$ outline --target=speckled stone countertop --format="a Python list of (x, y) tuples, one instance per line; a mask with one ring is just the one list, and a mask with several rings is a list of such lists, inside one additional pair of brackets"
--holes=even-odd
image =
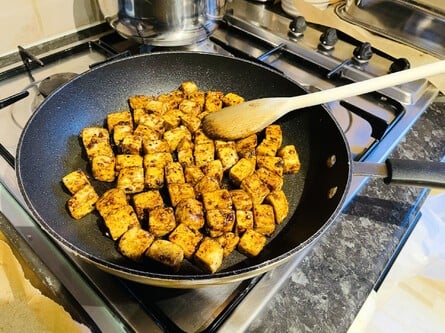
[[(424, 189), (385, 185), (381, 180), (372, 179), (356, 196), (331, 227), (298, 266), (289, 279), (250, 326), (247, 332), (346, 332), (369, 294), (378, 282), (381, 275), (391, 258), (405, 232), (415, 220), (426, 193)], [(429, 107), (389, 157), (440, 161), (445, 155), (445, 100), (443, 95)]]

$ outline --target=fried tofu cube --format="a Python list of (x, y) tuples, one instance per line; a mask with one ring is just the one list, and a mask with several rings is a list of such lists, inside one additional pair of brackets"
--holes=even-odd
[(165, 167), (165, 179), (167, 183), (167, 184), (178, 183), (185, 183), (185, 178), (181, 164), (178, 162), (169, 162)]
[(204, 215), (203, 206), (201, 202), (192, 198), (182, 200), (176, 205), (175, 210), (175, 214), (176, 220), (178, 224), (183, 224), (190, 228), (190, 229), (197, 230), (201, 229), (205, 223)]
[(186, 95), (190, 95), (198, 91), (199, 89), (196, 83), (192, 81), (184, 81), (183, 83), (182, 81), (180, 88)]
[(147, 231), (141, 228), (136, 227), (132, 227), (127, 230), (120, 238), (118, 242), (118, 249), (122, 255), (132, 260), (137, 261), (141, 261), (144, 254), (149, 247), (154, 241), (154, 236)]
[(255, 164), (252, 158), (242, 158), (230, 169), (229, 174), (229, 178), (233, 184), (238, 185), (242, 182), (243, 179), (250, 175), (254, 173), (255, 169)]
[(194, 150), (194, 154), (195, 164), (198, 166), (203, 166), (210, 162), (214, 160), (215, 156), (215, 150), (214, 143), (210, 141), (211, 142), (201, 143), (195, 143)]
[(113, 240), (116, 240), (122, 236), (128, 229), (133, 227), (140, 228), (140, 224), (138, 220), (135, 212), (132, 206), (128, 205), (124, 205), (109, 211), (107, 215), (103, 216), (104, 222), (109, 231), (110, 235)]
[(209, 142), (213, 143), (213, 140), (208, 137), (204, 132), (202, 129), (200, 129), (194, 133), (194, 143), (196, 144), (209, 143)]
[[(200, 127), (201, 125), (201, 119), (193, 114), (187, 114), (185, 113), (180, 116), (181, 120), (181, 123), (192, 133), (196, 132)], [(198, 111), (195, 113), (198, 114), (199, 112), (199, 108), (198, 106)]]
[(134, 131), (133, 134), (142, 137), (142, 143), (146, 140), (150, 141), (151, 140), (159, 140), (161, 137), (161, 133), (157, 132), (155, 129), (151, 128), (148, 126), (143, 124), (139, 124)]
[(62, 181), (64, 185), (72, 195), (75, 193), (85, 186), (90, 184), (90, 179), (89, 181), (88, 177), (82, 170), (78, 169), (78, 170), (71, 172), (63, 177)]
[(245, 99), (239, 95), (234, 93), (226, 93), (228, 94), (224, 95), (223, 99), (222, 99), (224, 106), (230, 106), (242, 103), (246, 100)]
[(175, 207), (180, 201), (184, 199), (195, 198), (195, 194), (194, 189), (192, 185), (187, 183), (176, 183), (172, 184), (168, 184), (168, 186), (167, 186), (170, 199), (172, 206)]
[(158, 100), (152, 100), (147, 103), (146, 108), (145, 108), (148, 113), (153, 113), (158, 115), (162, 115), (170, 108), (169, 103), (159, 100), (160, 99), (160, 95), (158, 98)]
[(107, 116), (107, 121), (106, 119), (108, 131), (111, 133), (114, 129), (116, 125), (128, 125), (132, 130), (133, 121), (131, 113), (129, 110), (126, 110), (118, 112), (110, 113)]
[(281, 224), (287, 215), (288, 215), (289, 209), (288, 201), (284, 191), (280, 190), (276, 190), (272, 192), (265, 198), (265, 202), (270, 204), (273, 208), (275, 216), (275, 220), (277, 224)]
[(177, 151), (178, 161), (183, 167), (189, 166), (194, 164), (194, 158), (193, 154), (194, 146), (193, 141), (186, 137), (184, 137), (179, 143), (177, 147)]
[(122, 189), (113, 188), (108, 190), (100, 196), (99, 200), (96, 203), (96, 208), (102, 217), (106, 216), (112, 211), (120, 207), (128, 205), (126, 194)]
[(202, 193), (202, 199), (204, 206), (205, 210), (222, 209), (231, 209), (232, 207), (232, 201), (231, 196), (228, 190), (226, 189), (221, 189), (213, 191)]
[(224, 170), (227, 170), (237, 163), (239, 159), (236, 149), (234, 141), (227, 141), (215, 140), (215, 149), (217, 158), (221, 161)]
[(262, 181), (266, 184), (271, 191), (278, 190), (282, 188), (284, 181), (283, 177), (278, 174), (274, 171), (269, 170), (265, 168), (262, 167), (258, 169), (255, 172), (261, 180)]
[(145, 170), (145, 175), (144, 182), (146, 186), (148, 189), (157, 190), (161, 189), (164, 185), (164, 168), (162, 167), (146, 167)]
[(263, 249), (266, 243), (266, 237), (262, 234), (251, 229), (245, 232), (240, 239), (237, 248), (240, 252), (250, 257), (254, 257), (258, 255)]
[(168, 93), (159, 95), (157, 99), (157, 100), (162, 102), (167, 105), (168, 109), (167, 107), (166, 113), (167, 112), (172, 109), (177, 109), (179, 105), (179, 104), (184, 98), (184, 92), (178, 89)]
[(202, 166), (201, 168), (204, 174), (209, 177), (214, 178), (220, 184), (221, 184), (223, 177), (224, 173), (223, 166), (220, 160), (213, 160)]
[(146, 256), (166, 266), (171, 268), (173, 271), (177, 272), (180, 268), (184, 258), (184, 253), (181, 247), (167, 240), (159, 239), (153, 242), (146, 252)]
[(196, 250), (198, 245), (203, 238), (203, 235), (198, 231), (191, 229), (185, 224), (179, 224), (168, 237), (169, 241), (175, 244), (180, 246), (183, 250), (185, 258), (191, 259)]
[(115, 160), (115, 170), (118, 174), (121, 169), (129, 167), (143, 167), (143, 160), (142, 156), (138, 155), (130, 154), (117, 154)]
[(300, 170), (300, 161), (298, 153), (294, 145), (286, 145), (278, 150), (277, 155), (278, 156), (282, 158), (283, 158), (283, 172), (287, 174), (291, 174), (296, 173)]
[(252, 229), (253, 229), (254, 225), (253, 212), (249, 210), (236, 210), (235, 213), (235, 229), (236, 233), (241, 235), (242, 234), (246, 231)]
[(170, 148), (170, 152), (172, 152), (176, 150), (179, 144), (184, 137), (188, 138), (191, 140), (192, 137), (190, 132), (186, 127), (181, 125), (179, 127), (169, 130), (164, 133), (163, 137), (168, 143)]
[(205, 106), (205, 110), (207, 110), (211, 112), (220, 111), (218, 110), (222, 109), (223, 104), (222, 100), (223, 96), (224, 96), (222, 92), (213, 91), (209, 91), (206, 93)]
[(70, 213), (73, 218), (79, 219), (85, 216), (94, 210), (95, 204), (99, 198), (99, 197), (95, 190), (93, 186), (89, 184), (87, 184), (79, 190), (73, 194), (73, 196), (68, 199), (67, 206)]
[(87, 157), (91, 160), (93, 156), (97, 155), (106, 156), (115, 156), (111, 146), (109, 132), (105, 128), (95, 127), (85, 127), (81, 132), (81, 136), (84, 148), (87, 154)]
[(136, 95), (134, 96), (130, 96), (128, 101), (131, 108), (132, 109), (141, 109), (146, 110), (147, 108), (148, 103), (153, 100), (153, 97), (148, 96), (144, 95)]
[(121, 189), (125, 191), (125, 193), (138, 193), (143, 191), (145, 186), (144, 169), (141, 167), (125, 167), (127, 168), (122, 168), (119, 172), (117, 179), (116, 187)]
[(142, 149), (142, 137), (143, 136), (130, 134), (130, 135), (125, 136), (121, 141), (119, 145), (119, 149), (122, 154), (135, 154), (137, 155), (141, 153)]
[(236, 210), (251, 210), (252, 208), (252, 200), (248, 193), (241, 189), (234, 189), (229, 191), (232, 200), (233, 206), (234, 206)]
[(186, 182), (191, 184), (194, 185), (203, 177), (204, 177), (204, 173), (202, 172), (201, 168), (193, 165), (189, 165), (185, 167), (184, 172)]
[(143, 152), (146, 154), (159, 153), (159, 152), (164, 153), (168, 153), (170, 152), (170, 148), (167, 141), (163, 139), (152, 139), (154, 140), (143, 139), (142, 144), (143, 148)]
[(253, 174), (244, 178), (240, 185), (240, 188), (247, 192), (251, 198), (253, 205), (261, 204), (266, 196), (270, 193), (270, 191), (266, 184), (262, 181), (256, 173)]
[(145, 168), (152, 167), (156, 167), (164, 169), (167, 164), (171, 162), (173, 162), (173, 158), (171, 154), (167, 152), (155, 152), (157, 153), (152, 153), (144, 155), (143, 160), (143, 167)]
[(194, 255), (194, 260), (197, 265), (198, 266), (205, 271), (212, 273), (214, 273), (221, 267), (224, 255), (224, 250), (220, 243), (212, 238), (206, 237), (200, 244), (197, 250)]
[(153, 130), (157, 132), (162, 134), (165, 130), (164, 126), (164, 122), (163, 118), (159, 115), (154, 113), (148, 113), (140, 116), (139, 121), (139, 125), (144, 125)]
[(228, 232), (232, 232), (235, 224), (235, 212), (230, 209), (214, 209), (206, 211), (206, 227), (211, 237), (217, 237), (223, 234)]
[(202, 106), (198, 103), (200, 102), (188, 99), (185, 99), (180, 103), (179, 108), (183, 115), (187, 115), (190, 116), (195, 117), (201, 112)]
[(270, 156), (260, 155), (262, 156), (257, 156), (257, 168), (263, 168), (263, 167), (267, 169), (275, 172), (279, 175), (281, 176), (283, 175), (284, 167), (284, 162), (282, 158), (277, 156)]
[(178, 109), (174, 108), (174, 109), (169, 110), (165, 113), (162, 116), (162, 117), (164, 121), (164, 126), (166, 130), (170, 130), (177, 127), (181, 124), (181, 119), (182, 111)]
[(282, 136), (282, 131), (281, 126), (276, 124), (272, 124), (272, 125), (267, 126), (265, 130), (265, 137), (273, 142), (275, 142), (277, 147), (280, 147), (282, 144), (283, 139)]
[(254, 226), (254, 230), (266, 236), (270, 236), (275, 230), (275, 218), (274, 211), (272, 206), (267, 204), (263, 204), (259, 205), (255, 205), (253, 208)]
[(262, 140), (262, 141), (256, 148), (256, 155), (259, 156), (276, 156), (279, 147), (278, 147), (276, 142), (271, 140), (271, 139), (266, 138)]
[(133, 129), (131, 125), (127, 124), (116, 124), (113, 128), (113, 139), (114, 143), (118, 146), (125, 137), (133, 134)]
[(115, 157), (97, 155), (92, 158), (91, 163), (92, 174), (95, 179), (100, 181), (109, 182), (113, 182), (115, 179)]
[(199, 90), (197, 91), (192, 93), (187, 96), (189, 101), (190, 100), (195, 102), (199, 105), (201, 113), (202, 113), (204, 107), (205, 101), (205, 92), (203, 91), (199, 91)]
[(158, 190), (150, 190), (148, 191), (139, 193), (134, 195), (132, 198), (135, 211), (139, 220), (144, 220), (146, 216), (145, 217), (145, 213), (155, 208), (164, 206), (163, 198)]
[(141, 118), (141, 116), (147, 113), (144, 109), (140, 108), (135, 108), (137, 109), (132, 109), (132, 112), (134, 124), (136, 127), (139, 123), (139, 119)]
[(253, 134), (249, 136), (235, 141), (235, 145), (237, 153), (241, 157), (249, 158), (255, 156), (256, 152), (257, 140), (257, 134)]
[(239, 242), (239, 236), (238, 236), (232, 232), (228, 232), (218, 237), (217, 240), (223, 248), (223, 256), (224, 258), (231, 254), (236, 248)]
[(149, 211), (149, 216), (148, 227), (150, 232), (156, 237), (160, 237), (164, 236), (168, 234), (173, 230), (174, 230), (176, 226), (176, 222), (173, 209), (170, 207), (158, 207)]
[(194, 188), (195, 194), (197, 198), (201, 198), (203, 193), (206, 192), (210, 192), (215, 191), (220, 189), (220, 185), (218, 181), (214, 178), (212, 177), (204, 176), (195, 184)]

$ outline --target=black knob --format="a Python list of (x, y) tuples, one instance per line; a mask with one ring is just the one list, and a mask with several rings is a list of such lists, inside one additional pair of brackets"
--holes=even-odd
[(289, 27), (290, 33), (291, 33), (295, 36), (300, 36), (303, 34), (307, 27), (307, 24), (305, 18), (302, 16), (297, 16), (290, 22)]
[(354, 49), (353, 53), (354, 59), (358, 61), (360, 63), (364, 63), (370, 60), (373, 54), (372, 47), (371, 49), (371, 44), (367, 42), (365, 42), (359, 46)]
[(410, 62), (405, 58), (397, 58), (391, 65), (389, 71), (389, 73), (397, 72), (402, 70), (409, 69), (410, 67)]
[(337, 32), (336, 29), (332, 28), (327, 28), (324, 33), (323, 32), (319, 39), (320, 43), (320, 46), (324, 49), (328, 50), (333, 48), (335, 44), (338, 40)]

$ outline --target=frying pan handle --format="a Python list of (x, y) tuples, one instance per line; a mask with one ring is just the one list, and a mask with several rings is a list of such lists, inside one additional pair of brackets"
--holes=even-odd
[(24, 91), (17, 93), (13, 95), (0, 100), (0, 109), (1, 109), (14, 103), (22, 99), (23, 99), (29, 95), (29, 91), (25, 90)]
[(395, 159), (387, 159), (386, 164), (388, 172), (388, 176), (383, 180), (387, 184), (398, 184), (402, 185), (423, 187), (440, 188), (445, 189), (445, 163), (439, 162), (418, 161)]

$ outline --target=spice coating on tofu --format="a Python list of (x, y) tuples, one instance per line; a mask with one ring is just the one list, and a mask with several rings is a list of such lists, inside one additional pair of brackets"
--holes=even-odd
[[(283, 144), (283, 133), (280, 125), (272, 124), (263, 131), (235, 141), (215, 140), (207, 136), (201, 127), (201, 121), (207, 114), (218, 111), (223, 107), (242, 103), (245, 99), (233, 92), (224, 93), (218, 90), (202, 91), (195, 82), (185, 81), (175, 90), (156, 96), (135, 95), (128, 98), (129, 109), (109, 113), (103, 127), (93, 126), (86, 127), (79, 133), (88, 164), (87, 171), (75, 170), (62, 178), (62, 182), (71, 196), (67, 201), (67, 210), (74, 219), (79, 220), (96, 209), (105, 227), (107, 236), (116, 242), (116, 247), (120, 254), (131, 260), (152, 265), (157, 262), (177, 273), (185, 260), (204, 271), (213, 274), (223, 267), (224, 258), (230, 257), (234, 251), (249, 257), (257, 256), (276, 231), (277, 225), (282, 224), (289, 213), (289, 205), (283, 187), (286, 175), (299, 172), (300, 162), (296, 146)], [(92, 185), (98, 182), (107, 183), (105, 193), (97, 193)]]

